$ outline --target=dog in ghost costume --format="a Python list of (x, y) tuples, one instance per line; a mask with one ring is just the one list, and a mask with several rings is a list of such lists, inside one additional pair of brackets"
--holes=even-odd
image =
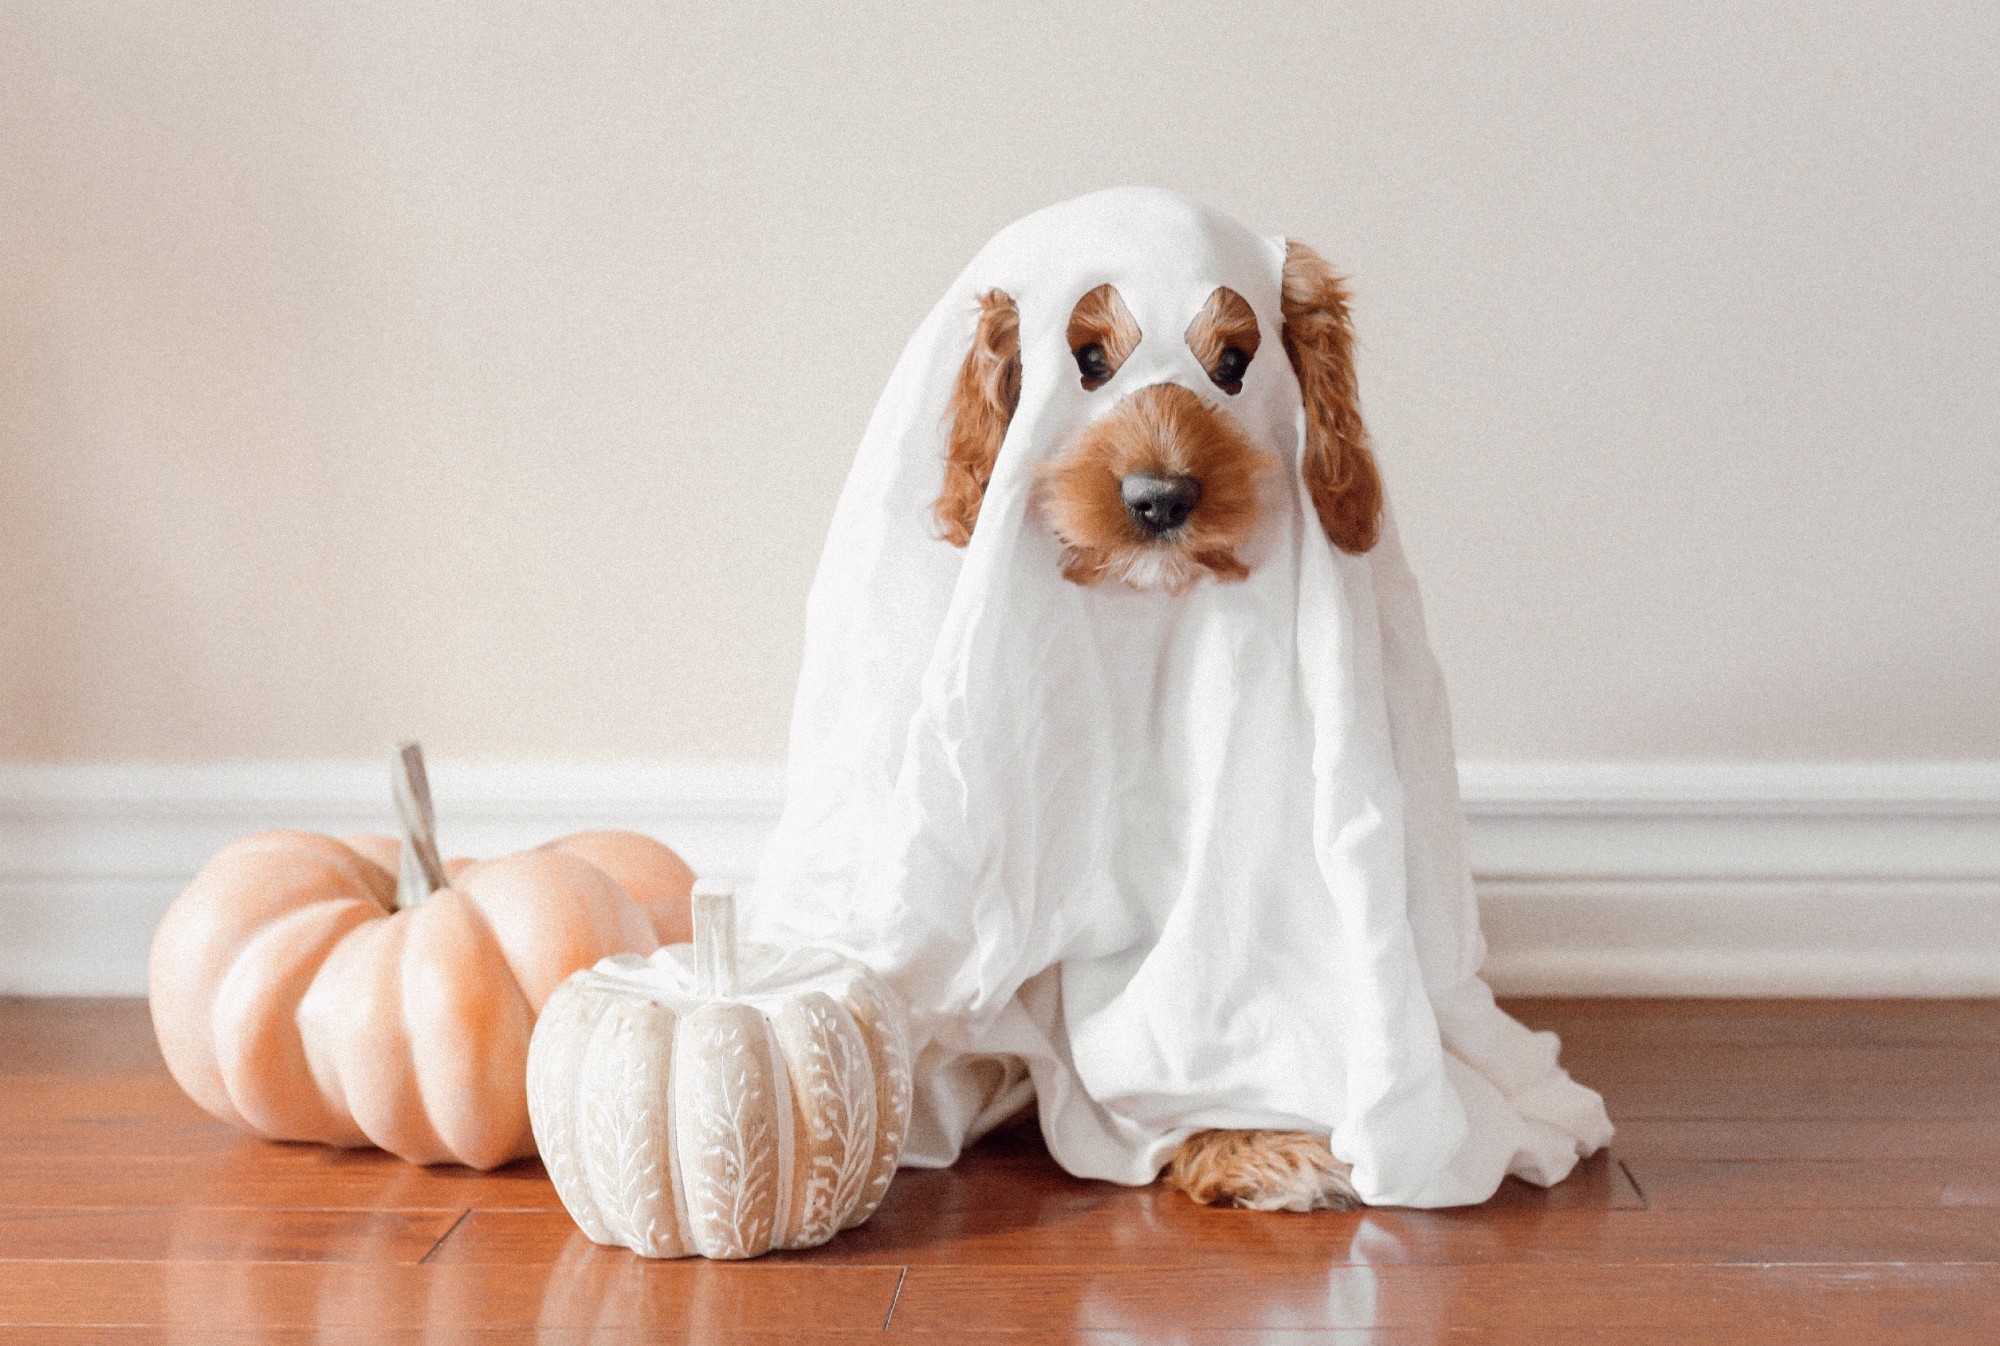
[(1436, 1206), (1483, 1201), (1507, 1174), (1552, 1184), (1611, 1136), (1600, 1098), (1560, 1069), (1554, 1035), (1531, 1032), (1498, 1009), (1485, 983), (1443, 687), (1358, 410), (1346, 297), (1339, 278), (1306, 246), (1264, 237), (1175, 192), (1117, 188), (1048, 208), (1011, 225), (982, 249), (909, 343), (877, 407), (840, 500), (811, 596), (783, 814), (746, 903), (753, 938), (829, 943), (874, 966), (913, 1009), (915, 1103), (905, 1163), (948, 1165), (968, 1142), (1033, 1105), (1052, 1154), (1071, 1173), (1136, 1185), (1166, 1178), (1197, 1200), (1285, 1210), (1367, 1203)]

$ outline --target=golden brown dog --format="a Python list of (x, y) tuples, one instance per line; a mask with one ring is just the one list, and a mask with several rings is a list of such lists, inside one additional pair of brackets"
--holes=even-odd
[[(1223, 405), (1165, 382), (1134, 391), (1063, 446), (1039, 470), (1035, 504), (1062, 547), (1064, 577), (1083, 586), (1109, 581), (1179, 594), (1206, 574), (1223, 583), (1250, 573), (1237, 554), (1259, 523), (1259, 477), (1276, 468), (1273, 456), (1256, 448)], [(1364, 554), (1376, 541), (1383, 495), (1358, 405), (1347, 294), (1341, 278), (1310, 247), (1290, 242), (1283, 274), (1281, 340), (1302, 392), (1307, 420), (1300, 472), (1325, 534), (1341, 550)], [(1166, 1168), (1165, 1181), (1197, 1201), (1267, 1209), (1345, 1208), (1356, 1203), (1346, 1166), (1335, 1161), (1325, 1137), (1309, 1132), (1209, 1129), (1186, 1139)], [(981, 297), (982, 315), (952, 394), (944, 483), (934, 508), (940, 536), (958, 547), (969, 543), (1020, 389), (1019, 323), (1013, 300), (995, 290)], [(1182, 336), (1219, 391), (1233, 395), (1265, 343), (1249, 304), (1232, 290), (1218, 287)], [(1079, 298), (1068, 322), (1068, 342), (1082, 386), (1092, 390), (1112, 380), (1142, 337), (1119, 292), (1105, 284)]]

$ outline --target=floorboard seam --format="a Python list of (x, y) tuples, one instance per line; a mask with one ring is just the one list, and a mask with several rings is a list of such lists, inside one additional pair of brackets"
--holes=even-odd
[(1652, 1211), (1650, 1198), (1627, 1162), (1622, 1158), (1618, 1158), (1616, 1162), (1639, 1197), (1642, 1203), (1641, 1209), (1645, 1211)]
[(438, 1238), (418, 1261), (417, 1265), (427, 1264), (432, 1257), (468, 1218), (473, 1212), (473, 1208), (466, 1208)]
[(899, 1277), (892, 1293), (891, 1302), (883, 1321), (882, 1330), (885, 1334), (889, 1329), (909, 1268), (906, 1264), (899, 1268)]

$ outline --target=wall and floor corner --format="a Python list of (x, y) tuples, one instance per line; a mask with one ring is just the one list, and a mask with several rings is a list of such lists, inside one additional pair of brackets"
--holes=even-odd
[(852, 447), (901, 343), (959, 266), (996, 227), (1045, 202), (1123, 180), (1175, 185), (1317, 246), (1353, 274), (1364, 397), (1453, 692), (1498, 983), (1520, 990), (2000, 992), (2000, 346), (2000, 19), (1987, 7), (1696, 3), (1657, 10), (1475, 1), (1429, 17), (1387, 1), (1147, 11), (1031, 3), (970, 23), (869, 0), (824, 12), (556, 11), (520, 2), (314, 7), (189, 0), (107, 11), (29, 0), (0, 19), (0, 990), (133, 989), (152, 915), (209, 848), (258, 826), (379, 826), (387, 745), (423, 737), (468, 852), (600, 821), (654, 829), (718, 872), (744, 868), (776, 799), (768, 763), (781, 754), (804, 591)]

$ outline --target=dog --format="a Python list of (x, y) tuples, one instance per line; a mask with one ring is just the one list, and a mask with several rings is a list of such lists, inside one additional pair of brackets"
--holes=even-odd
[[(1278, 466), (1237, 424), (1226, 405), (1268, 343), (1248, 302), (1227, 287), (1216, 289), (1181, 338), (1215, 385), (1213, 400), (1172, 382), (1133, 390), (1038, 465), (1033, 504), (1059, 544), (1063, 577), (1081, 586), (1115, 583), (1178, 595), (1205, 577), (1219, 583), (1241, 581), (1250, 571), (1239, 555), (1261, 522), (1260, 480)], [(1282, 345), (1300, 388), (1306, 415), (1301, 475), (1322, 529), (1334, 546), (1354, 555), (1368, 552), (1378, 540), (1383, 490), (1358, 403), (1348, 291), (1342, 277), (1310, 247), (1289, 241), (1282, 279)], [(1274, 1130), (1204, 1130), (1184, 1139), (1166, 1167), (1163, 1181), (1198, 1202), (1267, 1210), (1349, 1209), (1359, 1204), (1348, 1173), (1319, 1133)], [(1021, 394), (1019, 315), (1006, 293), (984, 293), (973, 344), (959, 369), (948, 406), (944, 481), (933, 510), (938, 537), (959, 548), (970, 543), (1001, 446)], [(1103, 284), (1077, 299), (1066, 330), (1075, 376), (1088, 391), (1111, 384), (1143, 336), (1117, 289)]]

